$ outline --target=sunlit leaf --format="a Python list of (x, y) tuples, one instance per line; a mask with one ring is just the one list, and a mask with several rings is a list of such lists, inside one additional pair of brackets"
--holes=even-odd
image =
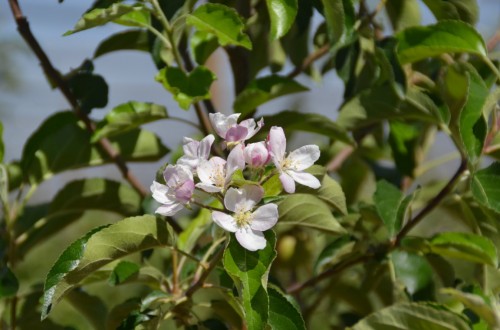
[(283, 201), (279, 203), (279, 213), (280, 217), (278, 222), (278, 226), (301, 226), (335, 234), (341, 234), (346, 232), (335, 218), (327, 205), (321, 200), (313, 195), (305, 194), (294, 194), (286, 197)]
[(402, 63), (409, 63), (414, 62), (445, 53), (469, 53), (483, 56), (487, 56), (487, 50), (481, 35), (471, 26), (463, 22), (462, 21), (441, 21), (433, 25), (407, 28), (395, 36), (399, 39), (398, 50), (398, 54), (399, 58)]
[(219, 47), (217, 37), (212, 34), (202, 31), (197, 31), (190, 39), (190, 43), (191, 51), (193, 54), (195, 60), (198, 64), (203, 65), (214, 51)]
[(496, 162), (488, 167), (480, 170), (475, 173), (474, 174), (471, 181), (471, 190), (473, 195), (475, 199), (483, 205), (499, 213), (500, 213), (500, 163)]
[(174, 67), (166, 67), (159, 71), (156, 77), (156, 80), (162, 83), (165, 88), (173, 94), (174, 98), (183, 109), (187, 110), (191, 104), (202, 100), (210, 98), (210, 87), (213, 81), (216, 80), (216, 76), (208, 69), (202, 66), (197, 66), (193, 71), (186, 75), (181, 69)]
[(248, 251), (240, 245), (232, 234), (229, 243), (224, 253), (224, 268), (237, 284), (243, 304), (247, 329), (252, 330), (263, 329), (268, 321), (269, 313), (269, 299), (267, 291), (267, 279), (270, 266), (276, 255), (275, 247), (276, 239), (274, 232), (271, 229), (264, 233), (267, 241), (267, 245), (263, 250), (253, 251)]
[(101, 267), (124, 256), (140, 251), (169, 245), (171, 234), (166, 222), (150, 215), (127, 218), (114, 224), (104, 227), (100, 227), (92, 231), (68, 247), (57, 260), (49, 272), (45, 283), (42, 313), (42, 319), (46, 318), (54, 305), (58, 303), (63, 296), (78, 285), (86, 277)]
[(112, 285), (117, 285), (122, 283), (139, 274), (140, 266), (135, 263), (128, 261), (124, 260), (119, 262), (113, 270), (107, 282)]
[(96, 131), (92, 134), (92, 142), (95, 142), (104, 137), (108, 137), (118, 135), (138, 127), (146, 123), (162, 119), (168, 118), (167, 109), (163, 106), (151, 103), (133, 101), (122, 104), (112, 109), (105, 117), (102, 121), (98, 123)]
[(418, 25), (420, 24), (421, 17), (419, 3), (417, 0), (394, 0), (387, 2), (385, 8), (392, 25), (394, 31), (399, 31), (405, 28)]
[(255, 109), (259, 106), (271, 100), (285, 95), (307, 91), (308, 88), (296, 82), (295, 80), (275, 75), (259, 78), (252, 81), (236, 98), (233, 105), (234, 111), (245, 115)]
[(229, 45), (241, 46), (248, 49), (252, 49), (252, 44), (250, 38), (243, 31), (245, 28), (244, 22), (234, 9), (221, 4), (208, 3), (200, 6), (186, 18), (186, 23), (195, 26), (198, 30), (211, 33), (218, 38), (220, 45), (224, 46)]
[(479, 8), (477, 0), (423, 0), (423, 3), (431, 10), (435, 17), (439, 20), (444, 20), (448, 19), (461, 20), (472, 25), (476, 23), (479, 17)]
[(280, 38), (286, 34), (290, 29), (294, 22), (297, 14), (298, 8), (298, 0), (266, 0), (266, 2), (271, 22), (271, 38), (276, 39)]

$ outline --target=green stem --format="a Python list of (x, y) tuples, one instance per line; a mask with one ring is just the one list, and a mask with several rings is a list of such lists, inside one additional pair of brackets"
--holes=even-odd
[(496, 66), (494, 64), (487, 56), (483, 56), (482, 58), (483, 60), (487, 65), (495, 74), (497, 77), (497, 79), (500, 83), (500, 72)]

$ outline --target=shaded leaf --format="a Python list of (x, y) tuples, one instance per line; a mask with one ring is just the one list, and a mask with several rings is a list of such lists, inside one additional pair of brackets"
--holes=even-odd
[(394, 160), (399, 171), (403, 174), (410, 177), (414, 177), (414, 171), (417, 165), (417, 150), (422, 132), (416, 124), (408, 124), (397, 121), (392, 121), (389, 123), (390, 127), (390, 132), (388, 141), (391, 148)]
[(93, 58), (96, 58), (112, 52), (123, 50), (128, 50), (149, 51), (149, 41), (148, 32), (143, 30), (128, 30), (126, 31), (120, 32), (113, 35), (102, 41), (98, 46), (94, 52)]
[(425, 258), (417, 254), (400, 250), (395, 250), (390, 255), (394, 268), (396, 278), (404, 284), (408, 293), (420, 299), (417, 300), (422, 300), (422, 298), (427, 298), (424, 300), (432, 300), (434, 287), (433, 276), (433, 269)]
[(456, 258), (469, 261), (487, 264), (496, 267), (498, 263), (497, 251), (491, 240), (485, 237), (470, 233), (446, 232), (435, 235), (429, 242), (430, 252), (443, 256)]
[(108, 226), (95, 229), (68, 247), (58, 259), (47, 275), (44, 290), (44, 296), (42, 312), (42, 319), (46, 318), (53, 306), (59, 302), (61, 298), (80, 283), (86, 277), (99, 268), (115, 260), (132, 253), (157, 247), (170, 245), (170, 230), (165, 222), (150, 215), (128, 218)]
[(377, 212), (383, 221), (388, 230), (391, 237), (398, 233), (405, 218), (408, 207), (412, 199), (411, 195), (407, 197), (396, 187), (384, 180), (378, 181), (374, 196), (374, 200)]
[(487, 56), (487, 50), (481, 35), (471, 26), (463, 22), (462, 21), (441, 21), (436, 24), (427, 26), (412, 27), (404, 30), (396, 35), (399, 41), (398, 48), (398, 57), (402, 64), (414, 62), (445, 53), (469, 53), (481, 56)]
[(244, 116), (263, 104), (271, 100), (285, 95), (307, 91), (308, 88), (296, 82), (295, 80), (275, 75), (259, 78), (258, 78), (249, 83), (249, 84), (236, 98), (233, 105), (234, 111), (240, 113)]
[(138, 127), (146, 123), (162, 119), (168, 118), (167, 109), (163, 106), (151, 103), (132, 101), (122, 104), (112, 109), (98, 125), (92, 136), (91, 142), (95, 142), (104, 137), (108, 137), (118, 135)]
[(93, 108), (102, 108), (106, 106), (108, 102), (108, 85), (102, 76), (94, 74), (91, 71), (82, 70), (71, 74), (66, 79), (71, 90), (78, 102), (79, 106), (84, 113), (90, 113)]
[(319, 274), (325, 268), (328, 266), (334, 265), (342, 260), (342, 257), (351, 252), (355, 243), (353, 239), (350, 235), (345, 235), (336, 239), (330, 243), (323, 249), (318, 257), (314, 266), (314, 273)]
[(334, 49), (337, 49), (353, 41), (356, 37), (355, 30), (355, 26), (356, 18), (354, 6), (352, 0), (321, 0), (323, 7), (323, 11), (327, 25), (331, 43)]
[(263, 250), (253, 251), (248, 251), (240, 245), (232, 234), (229, 243), (224, 253), (223, 263), (225, 269), (237, 284), (243, 304), (247, 329), (252, 330), (264, 329), (269, 316), (269, 299), (267, 289), (268, 272), (272, 262), (276, 256), (275, 246), (276, 240), (276, 236), (272, 230), (268, 230), (264, 234), (267, 241), (267, 245)]
[(270, 287), (268, 288), (269, 300), (269, 318), (268, 322), (273, 330), (281, 330), (306, 329), (305, 324), (300, 312), (289, 300), (286, 296), (276, 289)]
[(327, 137), (347, 143), (351, 145), (355, 145), (354, 141), (347, 131), (336, 123), (328, 118), (322, 115), (314, 113), (303, 113), (292, 111), (284, 111), (272, 116), (265, 116), (264, 119), (266, 126), (280, 126), (286, 123), (287, 131), (302, 131), (315, 133), (327, 136)]
[(477, 0), (422, 0), (425, 4), (431, 11), (438, 20), (443, 20), (450, 19), (461, 20), (472, 25), (473, 25), (477, 22), (479, 15), (479, 8)]
[(432, 305), (413, 303), (406, 303), (402, 304), (396, 304), (378, 311), (365, 318), (352, 327), (353, 330), (385, 330), (389, 329), (408, 330), (418, 329), (435, 330), (463, 330), (470, 329), (469, 324), (460, 316), (450, 311), (443, 307), (433, 307)]
[(341, 226), (332, 214), (328, 206), (318, 198), (312, 195), (306, 194), (295, 194), (287, 196), (279, 205), (278, 209), (280, 217), (278, 222), (278, 226), (302, 226), (335, 234), (340, 234), (345, 233), (345, 229), (341, 227)]
[[(59, 112), (46, 119), (28, 140), (24, 147), (21, 163), (21, 167), (25, 176), (29, 182), (37, 183), (49, 178), (54, 174), (64, 171), (83, 167), (100, 165), (113, 162), (103, 151), (100, 146), (90, 144), (90, 133), (84, 129), (73, 112)], [(125, 161), (152, 161), (160, 159), (169, 151), (154, 134), (144, 130), (133, 130), (110, 140), (112, 145)]]
[(187, 24), (195, 26), (199, 31), (209, 32), (217, 37), (220, 45), (224, 46), (229, 45), (241, 46), (250, 50), (252, 49), (252, 44), (250, 38), (243, 31), (245, 27), (243, 20), (234, 9), (221, 4), (208, 3), (198, 7), (198, 8), (187, 17), (186, 22)]
[(217, 37), (209, 33), (202, 31), (196, 31), (190, 39), (190, 43), (191, 51), (193, 55), (195, 60), (198, 64), (203, 65), (214, 51), (220, 46), (218, 42)]
[(389, 18), (394, 31), (399, 31), (406, 28), (413, 26), (419, 25), (421, 20), (421, 16), (420, 11), (419, 2), (415, 0), (393, 0), (388, 2), (387, 1), (385, 8), (387, 12)]
[(201, 209), (196, 217), (190, 221), (188, 225), (179, 236), (177, 242), (177, 247), (181, 250), (187, 252), (191, 251), (195, 247), (197, 242), (200, 237), (212, 223), (212, 219), (210, 210), (205, 209)]
[(0, 268), (0, 298), (10, 297), (15, 295), (19, 288), (19, 281), (15, 275), (8, 266), (4, 265)]
[(208, 69), (202, 66), (197, 66), (194, 70), (187, 75), (180, 69), (175, 67), (166, 67), (160, 70), (156, 77), (156, 80), (163, 84), (164, 87), (173, 94), (174, 98), (183, 109), (187, 110), (191, 104), (201, 100), (210, 98), (210, 87), (213, 81), (216, 80), (216, 76)]
[(97, 296), (91, 295), (81, 290), (73, 290), (68, 293), (66, 297), (66, 301), (70, 303), (72, 307), (76, 309), (96, 330), (105, 329), (106, 322), (107, 318), (107, 307), (103, 301), (99, 298)]
[(112, 271), (108, 280), (108, 283), (114, 286), (122, 283), (137, 275), (141, 267), (135, 263), (128, 261), (124, 260), (119, 262)]
[(474, 197), (477, 201), (488, 208), (500, 213), (500, 163), (496, 162), (487, 167), (474, 173), (471, 181), (471, 190)]
[(298, 0), (266, 0), (266, 2), (271, 22), (271, 39), (278, 39), (285, 35), (289, 31), (295, 20), (298, 10)]

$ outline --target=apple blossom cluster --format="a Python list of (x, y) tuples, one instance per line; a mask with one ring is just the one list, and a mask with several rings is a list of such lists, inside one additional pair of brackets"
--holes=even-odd
[[(321, 153), (317, 145), (306, 145), (286, 154), (286, 138), (282, 127), (272, 126), (265, 142), (245, 143), (264, 126), (263, 118), (257, 122), (252, 118), (237, 123), (240, 114), (225, 115), (220, 113), (210, 114), (210, 120), (217, 134), (222, 140), (222, 146), (230, 151), (226, 159), (218, 156), (211, 156), (211, 148), (216, 138), (211, 134), (199, 141), (184, 137), (183, 154), (174, 165), (168, 165), (163, 172), (165, 184), (154, 181), (151, 188), (153, 198), (162, 205), (157, 208), (156, 213), (167, 216), (173, 216), (185, 207), (195, 204), (212, 210), (212, 220), (223, 229), (235, 234), (237, 241), (245, 248), (251, 251), (263, 249), (267, 244), (263, 232), (273, 227), (278, 221), (278, 206), (273, 203), (261, 204), (264, 194), (263, 183), (273, 175), (278, 175), (284, 190), (288, 193), (294, 193), (296, 183), (316, 189), (320, 187), (320, 181), (305, 171), (317, 161)], [(197, 189), (222, 201), (225, 207), (217, 210), (202, 203), (194, 194)], [(245, 185), (238, 185), (233, 182), (233, 176), (237, 171), (251, 175), (253, 182), (245, 177)]]

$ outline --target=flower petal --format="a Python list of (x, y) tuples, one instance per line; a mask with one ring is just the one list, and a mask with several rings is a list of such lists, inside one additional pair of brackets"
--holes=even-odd
[(301, 184), (309, 187), (315, 189), (319, 188), (321, 185), (320, 181), (315, 177), (312, 174), (304, 172), (298, 172), (289, 170), (289, 171), (285, 172), (292, 177), (294, 181), (295, 181)]
[(199, 145), (200, 142), (197, 141), (193, 139), (186, 137), (184, 137), (183, 140), (183, 149), (184, 155), (191, 157), (195, 157), (197, 156), (197, 152)]
[(290, 169), (297, 171), (301, 171), (306, 169), (313, 165), (320, 157), (320, 151), (318, 145), (307, 145), (299, 148), (291, 152), (290, 153), (287, 158), (291, 163)]
[(168, 197), (169, 189), (166, 185), (161, 184), (155, 181), (153, 181), (152, 186), (151, 184), (150, 189), (152, 193), (152, 197), (158, 202), (164, 204), (170, 204), (176, 201)]
[(217, 174), (219, 172), (223, 171), (224, 166), (226, 165), (226, 161), (219, 157), (213, 157), (207, 161), (202, 161), (199, 165), (197, 169), (197, 173), (199, 178), (201, 182), (212, 185), (215, 183), (213, 179)]
[(264, 195), (264, 191), (262, 187), (257, 185), (244, 185), (241, 189), (243, 190), (247, 207), (249, 207), (244, 211), (250, 210), (258, 203), (259, 203), (262, 198)]
[(211, 134), (210, 134), (201, 140), (197, 151), (197, 156), (201, 159), (207, 160), (209, 158), (211, 147), (215, 139), (215, 137)]
[(212, 214), (212, 218), (215, 223), (222, 228), (228, 231), (232, 232), (236, 232), (238, 228), (235, 221), (233, 217), (225, 213), (217, 211), (213, 211)]
[(237, 169), (241, 169), (242, 171), (245, 167), (244, 150), (244, 146), (239, 144), (234, 147), (229, 154), (227, 159), (226, 174), (226, 182), (228, 183), (230, 180), (232, 175)]
[(291, 176), (290, 176), (286, 173), (284, 172), (280, 174), (279, 178), (285, 191), (288, 193), (294, 193), (295, 191), (295, 183)]
[(249, 119), (242, 121), (239, 125), (243, 126), (248, 128), (248, 133), (246, 137), (245, 136), (245, 140), (247, 140), (251, 138), (261, 129), (264, 124), (264, 119), (262, 118), (257, 122), (257, 126), (254, 119)]
[(269, 229), (273, 227), (277, 223), (279, 214), (278, 213), (278, 206), (275, 204), (267, 204), (260, 207), (253, 213), (252, 221), (250, 226), (253, 230), (264, 231)]
[(175, 187), (189, 180), (193, 180), (193, 175), (190, 169), (183, 165), (168, 165), (165, 169), (163, 174), (166, 183), (168, 187)]
[(238, 125), (235, 126), (228, 129), (225, 138), (225, 140), (229, 142), (234, 142), (243, 141), (247, 135), (248, 133), (248, 129), (242, 126)]
[(206, 192), (211, 193), (220, 192), (221, 190), (222, 189), (216, 186), (211, 184), (203, 183), (201, 183), (201, 182), (196, 184), (196, 187), (201, 189), (205, 191)]
[(274, 162), (279, 170), (280, 164), (284, 158), (286, 149), (286, 138), (284, 132), (282, 128), (277, 126), (273, 126), (270, 130), (268, 137), (268, 147)]
[(236, 125), (237, 123), (237, 119), (239, 118), (240, 114), (233, 114), (229, 116), (227, 116), (221, 113), (216, 113), (214, 114), (210, 113), (209, 118), (215, 130), (220, 137), (225, 138), (228, 129)]
[(183, 209), (183, 205), (179, 203), (172, 203), (174, 204), (166, 205), (162, 205), (156, 209), (155, 213), (160, 214), (166, 216), (172, 216), (176, 214), (178, 212)]
[(194, 181), (190, 180), (188, 180), (181, 185), (175, 189), (175, 198), (182, 203), (187, 203), (190, 201), (194, 191), (194, 187), (195, 187)]
[(243, 229), (241, 228), (236, 231), (235, 235), (237, 239), (241, 246), (250, 251), (254, 251), (264, 249), (266, 246), (266, 240), (262, 232), (258, 231), (251, 230), (250, 228), (245, 228)]
[(237, 208), (237, 205), (244, 201), (245, 199), (244, 193), (243, 190), (238, 189), (234, 188), (229, 188), (226, 193), (224, 199), (224, 204), (227, 209), (233, 212), (235, 212)]

